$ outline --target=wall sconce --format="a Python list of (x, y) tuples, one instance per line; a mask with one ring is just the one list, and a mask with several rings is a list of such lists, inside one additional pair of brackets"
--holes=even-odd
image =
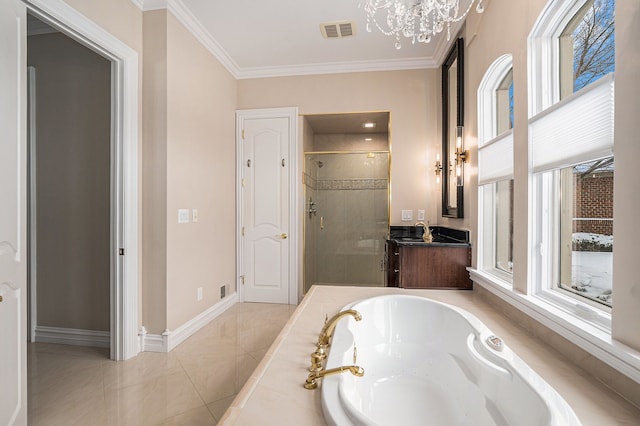
[(463, 164), (469, 162), (470, 158), (469, 151), (464, 149), (463, 126), (456, 126), (456, 139), (455, 162), (456, 176), (457, 182), (457, 186), (463, 186), (464, 182), (463, 169)]
[(442, 172), (443, 166), (442, 168), (442, 164), (440, 160), (440, 155), (438, 154), (437, 153), (435, 165), (436, 183), (440, 184), (440, 176)]

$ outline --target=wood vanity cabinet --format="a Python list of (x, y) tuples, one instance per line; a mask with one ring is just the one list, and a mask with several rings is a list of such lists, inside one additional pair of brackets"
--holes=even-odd
[(438, 288), (447, 289), (472, 289), (472, 283), (466, 269), (471, 263), (471, 247), (467, 245), (456, 246), (400, 245), (390, 239), (387, 243), (387, 286), (392, 287), (430, 289)]

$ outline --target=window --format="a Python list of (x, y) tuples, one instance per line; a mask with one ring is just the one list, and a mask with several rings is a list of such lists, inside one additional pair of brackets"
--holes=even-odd
[(513, 179), (499, 181), (494, 184), (495, 188), (495, 249), (495, 262), (494, 267), (499, 270), (506, 272), (511, 273), (513, 269)]
[(614, 33), (614, 0), (593, 0), (585, 3), (565, 28), (559, 38), (560, 56), (560, 94), (561, 99), (596, 81), (603, 76), (615, 70)]
[(496, 136), (513, 128), (513, 123), (514, 119), (513, 112), (513, 73), (511, 68), (504, 77), (495, 91), (496, 101)]
[(560, 195), (559, 246), (559, 278), (555, 284), (561, 289), (610, 307), (612, 294), (613, 240), (613, 182), (614, 168), (613, 157), (581, 164), (560, 170)]
[(552, 2), (534, 28), (530, 40), (530, 54), (531, 62), (529, 140), (531, 145), (533, 172), (534, 231), (533, 276), (537, 294), (581, 316), (595, 321), (598, 317), (588, 306), (609, 310), (612, 301), (611, 276), (613, 249), (612, 220), (614, 162), (613, 158), (614, 54), (614, 0), (574, 0)]
[(513, 121), (513, 76), (511, 55), (504, 55), (495, 61), (485, 75), (478, 89), (479, 136), (478, 147), (479, 205), (479, 268), (508, 284), (512, 283), (513, 257)]

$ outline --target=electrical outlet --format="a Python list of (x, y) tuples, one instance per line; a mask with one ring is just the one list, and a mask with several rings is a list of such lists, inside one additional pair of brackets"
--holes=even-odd
[(203, 289), (202, 287), (198, 287), (197, 290), (197, 301), (201, 301), (203, 298)]
[(192, 222), (194, 223), (198, 222), (198, 210), (196, 209), (192, 209)]
[(418, 210), (417, 220), (420, 221), (424, 221), (425, 219), (425, 210)]
[(226, 295), (226, 285), (222, 285), (220, 288), (220, 297), (221, 299), (225, 297)]

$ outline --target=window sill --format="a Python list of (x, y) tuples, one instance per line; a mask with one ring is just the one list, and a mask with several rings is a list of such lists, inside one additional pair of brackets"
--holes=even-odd
[(640, 383), (640, 352), (633, 349), (613, 339), (607, 330), (555, 306), (542, 297), (527, 295), (513, 291), (512, 287), (505, 282), (477, 269), (468, 268), (471, 280), (475, 283), (534, 319), (595, 357), (636, 382)]

